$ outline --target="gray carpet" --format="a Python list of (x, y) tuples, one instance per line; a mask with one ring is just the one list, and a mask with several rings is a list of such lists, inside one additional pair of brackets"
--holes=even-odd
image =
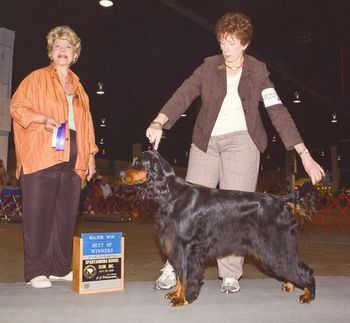
[(273, 279), (241, 279), (241, 291), (236, 294), (226, 295), (219, 293), (220, 280), (213, 280), (205, 281), (198, 299), (193, 304), (180, 308), (173, 308), (167, 305), (167, 301), (164, 297), (165, 292), (153, 290), (151, 282), (125, 282), (125, 291), (119, 292), (83, 295), (78, 295), (72, 292), (70, 284), (65, 282), (55, 282), (52, 288), (38, 290), (22, 283), (0, 284), (0, 323), (13, 323), (20, 322), (51, 323), (92, 322), (163, 323), (174, 322), (179, 323), (196, 322), (207, 323), (226, 322), (273, 323), (286, 322), (311, 323), (315, 322), (320, 323), (350, 322), (350, 277), (316, 277), (317, 293), (316, 300), (310, 305), (299, 305), (296, 300), (302, 292), (298, 289), (291, 293), (285, 293), (280, 290), (281, 283)]

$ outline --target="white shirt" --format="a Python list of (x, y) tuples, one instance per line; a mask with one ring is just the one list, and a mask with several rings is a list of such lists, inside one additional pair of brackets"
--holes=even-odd
[(219, 112), (218, 116), (211, 134), (211, 136), (216, 136), (224, 134), (238, 131), (247, 130), (246, 122), (241, 101), (238, 92), (238, 86), (241, 75), (242, 70), (235, 75), (227, 77), (227, 92)]
[(69, 129), (76, 130), (74, 117), (73, 106), (73, 95), (67, 94), (66, 95), (68, 103), (68, 125)]

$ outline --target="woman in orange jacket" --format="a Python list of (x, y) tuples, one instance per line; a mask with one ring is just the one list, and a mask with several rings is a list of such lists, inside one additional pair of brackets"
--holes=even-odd
[(51, 280), (72, 280), (71, 266), (72, 241), (79, 201), (81, 182), (86, 176), (88, 181), (95, 172), (95, 161), (94, 156), (98, 150), (96, 144), (88, 97), (79, 81), (78, 77), (69, 67), (77, 61), (81, 51), (81, 40), (69, 26), (61, 26), (53, 29), (47, 34), (47, 43), (48, 55), (51, 61), (51, 65), (34, 71), (23, 80), (13, 96), (10, 108), (13, 119), (14, 136), (17, 164), (17, 177), (20, 177), (23, 190), (24, 271), (25, 281), (35, 288), (51, 287)]

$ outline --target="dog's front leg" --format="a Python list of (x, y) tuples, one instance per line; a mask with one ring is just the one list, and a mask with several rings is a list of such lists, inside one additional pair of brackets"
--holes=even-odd
[(179, 278), (179, 276), (177, 276), (177, 280), (176, 289), (166, 294), (166, 298), (169, 299), (170, 299), (169, 305), (174, 306), (183, 306), (188, 304), (188, 302), (186, 299), (186, 284), (183, 283)]

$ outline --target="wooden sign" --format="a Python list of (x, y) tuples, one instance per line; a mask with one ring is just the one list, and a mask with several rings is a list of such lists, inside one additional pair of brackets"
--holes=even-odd
[(73, 291), (79, 294), (98, 293), (103, 292), (120, 291), (124, 289), (124, 239), (121, 232), (109, 232), (107, 233), (84, 233), (79, 237), (74, 237), (73, 244)]

